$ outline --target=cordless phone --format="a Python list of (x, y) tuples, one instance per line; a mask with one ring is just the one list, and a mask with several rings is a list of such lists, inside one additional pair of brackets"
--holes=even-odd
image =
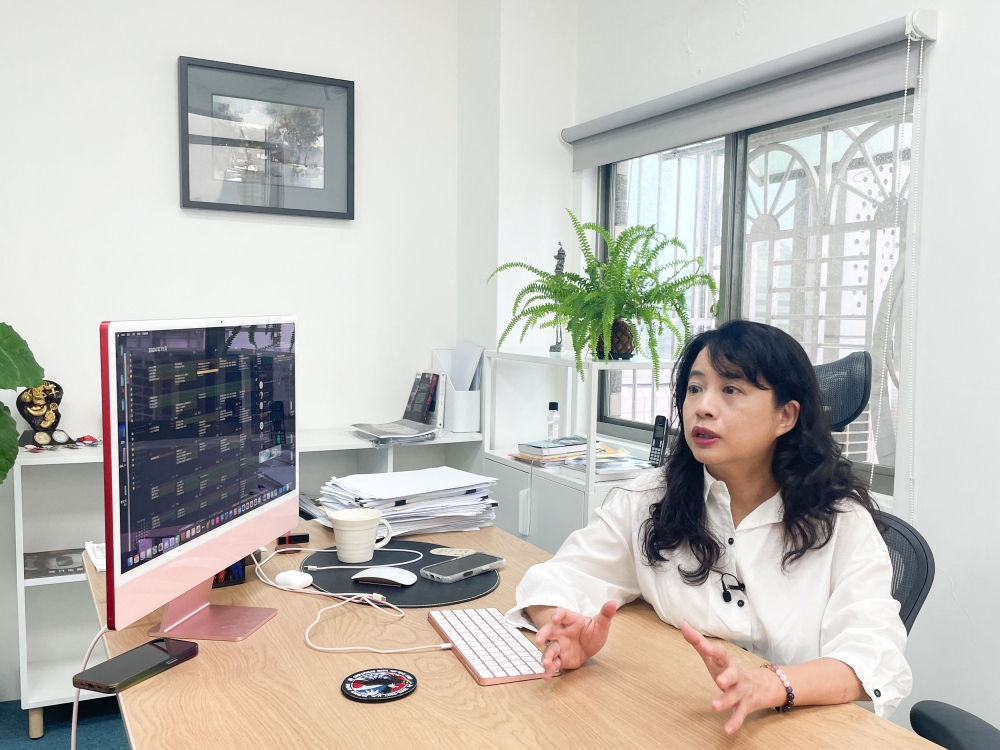
[(660, 466), (663, 460), (666, 430), (666, 416), (658, 415), (655, 420), (652, 439), (649, 461), (654, 467)]

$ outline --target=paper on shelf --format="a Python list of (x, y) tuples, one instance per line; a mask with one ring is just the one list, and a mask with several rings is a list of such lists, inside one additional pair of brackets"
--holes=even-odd
[(96, 544), (88, 540), (85, 544), (85, 548), (93, 563), (97, 572), (106, 572), (106, 545), (103, 543)]
[(433, 350), (450, 380), (452, 385), (456, 391), (478, 390), (481, 373), (482, 358), (484, 349), (467, 341), (459, 341), (453, 350)]

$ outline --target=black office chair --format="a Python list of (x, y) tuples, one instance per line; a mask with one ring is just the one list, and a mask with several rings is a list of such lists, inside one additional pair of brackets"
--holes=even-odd
[[(933, 582), (935, 570), (933, 555), (925, 539), (911, 526), (895, 516), (882, 514), (883, 536), (888, 548), (893, 569), (892, 595), (900, 604), (900, 615), (908, 634)], [(837, 361), (815, 367), (824, 409), (835, 432), (842, 431), (862, 413), (870, 398), (872, 374), (872, 361), (869, 352), (855, 352)], [(910, 723), (915, 733), (950, 750), (995, 750), (1000, 747), (1000, 730), (975, 716), (956, 707), (936, 701), (920, 701), (911, 708)]]
[(852, 353), (841, 359), (831, 363), (816, 365), (814, 369), (818, 380), (823, 406), (834, 432), (842, 431), (863, 412), (870, 399), (872, 375), (872, 357), (867, 351)]
[(919, 532), (903, 520), (883, 512), (880, 517), (881, 523), (884, 527), (881, 531), (888, 548), (893, 569), (892, 584), (892, 595), (900, 604), (900, 615), (908, 634), (933, 583), (935, 572), (935, 567), (933, 555), (926, 541)]
[(972, 714), (943, 702), (928, 700), (915, 703), (910, 712), (910, 722), (913, 729), (918, 735), (940, 745), (948, 750), (995, 750), (1000, 747), (1000, 730)]

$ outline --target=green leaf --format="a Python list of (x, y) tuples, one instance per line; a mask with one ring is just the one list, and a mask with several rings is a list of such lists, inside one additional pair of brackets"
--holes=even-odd
[(18, 434), (15, 421), (6, 405), (0, 403), (0, 484), (2, 484), (16, 460), (18, 452)]
[(37, 363), (26, 342), (8, 325), (0, 322), (0, 389), (15, 389), (19, 387), (36, 387), (41, 385), (44, 378), (44, 371)]

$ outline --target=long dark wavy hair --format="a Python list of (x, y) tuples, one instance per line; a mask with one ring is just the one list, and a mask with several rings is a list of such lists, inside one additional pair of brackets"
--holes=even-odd
[(653, 567), (668, 559), (668, 554), (686, 545), (698, 563), (695, 568), (679, 570), (688, 585), (702, 585), (716, 566), (722, 552), (721, 543), (707, 530), (703, 466), (694, 456), (686, 440), (683, 411), (691, 369), (698, 355), (707, 347), (713, 368), (724, 378), (744, 378), (759, 388), (771, 390), (776, 409), (793, 400), (800, 404), (799, 420), (791, 430), (777, 439), (770, 471), (780, 488), (783, 505), (784, 551), (782, 565), (784, 570), (811, 550), (821, 548), (829, 542), (835, 525), (838, 501), (857, 502), (875, 516), (876, 509), (863, 482), (853, 475), (850, 462), (842, 456), (823, 409), (814, 369), (800, 344), (778, 328), (748, 321), (729, 321), (715, 330), (706, 331), (690, 339), (682, 352), (673, 377), (674, 398), (672, 422), (678, 429), (666, 466), (666, 495), (650, 507), (650, 515), (641, 527), (640, 536), (645, 562)]

